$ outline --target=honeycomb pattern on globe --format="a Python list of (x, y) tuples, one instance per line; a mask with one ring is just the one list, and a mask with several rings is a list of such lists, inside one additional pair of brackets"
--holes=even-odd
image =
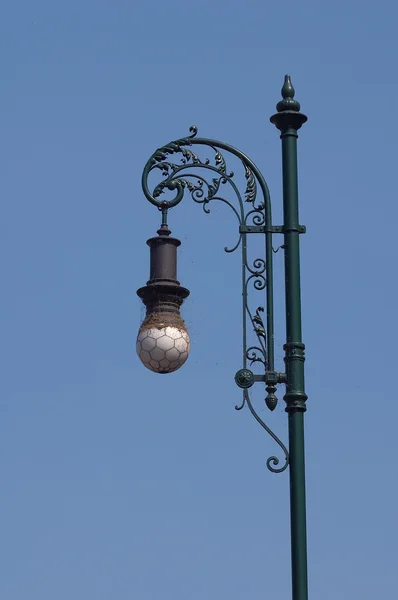
[(188, 357), (190, 346), (190, 340), (187, 332), (175, 327), (168, 326), (161, 328), (152, 328), (140, 330), (137, 339), (136, 349), (139, 357), (144, 365), (149, 369), (158, 373), (169, 373), (175, 371), (183, 365)]

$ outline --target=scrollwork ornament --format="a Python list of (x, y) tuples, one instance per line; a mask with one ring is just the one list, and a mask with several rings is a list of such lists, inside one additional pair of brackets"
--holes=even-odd
[[(226, 143), (198, 137), (198, 128), (192, 125), (189, 135), (169, 143), (155, 151), (145, 165), (142, 176), (142, 189), (147, 199), (162, 212), (162, 223), (166, 225), (168, 211), (180, 203), (186, 194), (196, 203), (201, 205), (204, 212), (210, 215), (212, 203), (216, 202), (227, 206), (234, 214), (238, 223), (239, 234), (236, 243), (223, 249), (230, 254), (240, 247), (242, 252), (243, 337), (243, 367), (236, 375), (236, 382), (243, 391), (243, 399), (240, 405), (234, 407), (241, 411), (246, 404), (256, 420), (280, 447), (286, 457), (281, 467), (277, 456), (270, 456), (266, 462), (267, 468), (274, 473), (284, 472), (290, 462), (286, 447), (258, 415), (252, 404), (248, 390), (258, 379), (246, 365), (258, 365), (265, 371), (274, 371), (274, 355), (273, 312), (272, 308), (273, 296), (272, 263), (273, 259), (271, 206), (268, 187), (263, 176), (257, 167), (245, 154)], [(254, 230), (265, 234), (265, 258), (257, 258), (249, 264), (247, 256), (247, 233)], [(252, 315), (248, 303), (249, 288), (253, 291), (265, 291), (267, 307), (265, 325), (263, 321), (264, 308), (260, 305)], [(230, 155), (238, 159), (243, 167), (244, 187), (240, 192), (234, 172), (227, 167)], [(257, 339), (255, 344), (247, 344), (247, 322)], [(155, 173), (163, 178), (153, 186), (148, 183)], [(203, 146), (208, 156), (202, 157), (199, 151)]]
[[(257, 224), (266, 222), (264, 208), (270, 207), (268, 188), (262, 175), (252, 162), (241, 152), (229, 145), (212, 140), (197, 137), (198, 131), (197, 126), (191, 126), (190, 135), (171, 142), (156, 150), (148, 161), (144, 168), (142, 179), (142, 185), (145, 196), (153, 204), (159, 208), (172, 208), (182, 201), (185, 190), (189, 191), (196, 202), (201, 202), (206, 213), (210, 212), (208, 205), (211, 200), (220, 200), (231, 207), (231, 203), (224, 198), (217, 196), (220, 186), (229, 184), (233, 189), (238, 202), (238, 207), (234, 211), (238, 218), (240, 226), (246, 222), (247, 216), (244, 206), (246, 202), (251, 208), (246, 212), (257, 219), (252, 221)], [(233, 180), (234, 172), (228, 171), (226, 159), (223, 152), (224, 149), (239, 158), (243, 166), (246, 185), (243, 198)], [(148, 181), (149, 176), (155, 169), (160, 170), (164, 179), (156, 185), (151, 192)], [(213, 159), (207, 158), (203, 159), (192, 149), (193, 145), (203, 146), (213, 151)], [(189, 168), (213, 171), (213, 178), (209, 181), (195, 173), (186, 173)], [(258, 180), (263, 193), (263, 199), (256, 205)], [(168, 199), (161, 198), (166, 190), (176, 192), (174, 198)], [(190, 178), (196, 179), (196, 183), (191, 182)]]
[(265, 353), (264, 349), (257, 346), (250, 346), (246, 351), (246, 356), (247, 360), (251, 363), (249, 364), (252, 365), (257, 362), (258, 362), (262, 363), (266, 368), (266, 360)]
[[(246, 403), (251, 413), (256, 420), (261, 426), (274, 440), (280, 447), (283, 452), (284, 456), (284, 460), (282, 466), (278, 467), (280, 460), (278, 457), (273, 455), (268, 458), (266, 462), (266, 465), (269, 470), (274, 473), (281, 473), (286, 470), (289, 464), (289, 455), (288, 451), (286, 447), (283, 443), (269, 427), (265, 423), (259, 416), (255, 410), (252, 403), (251, 403), (249, 391), (245, 389), (243, 392), (244, 397), (243, 404), (244, 406)], [(238, 410), (241, 408), (238, 408), (234, 407)]]

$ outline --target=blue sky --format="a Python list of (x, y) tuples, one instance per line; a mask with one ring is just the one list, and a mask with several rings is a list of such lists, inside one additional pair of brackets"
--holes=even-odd
[[(186, 134), (193, 123), (202, 135), (224, 140), (244, 150), (262, 169), (271, 191), (275, 224), (281, 221), (280, 140), (268, 117), (273, 114), (285, 73), (290, 73), (303, 110), (310, 118), (300, 134), (300, 217), (309, 232), (302, 239), (303, 334), (307, 348), (306, 381), (309, 398), (306, 420), (309, 568), (310, 597), (325, 600), (392, 598), (397, 587), (397, 464), (394, 342), (397, 332), (395, 142), (396, 80), (396, 7), (392, 2), (278, 3), (146, 2), (72, 0), (68, 3), (15, 1), (3, 3), (0, 15), (0, 144), (2, 209), (0, 223), (1, 296), (0, 543), (0, 597), (9, 600), (131, 600), (289, 599), (290, 582), (287, 474), (271, 475), (264, 461), (276, 448), (247, 412), (233, 411), (241, 396), (233, 378), (241, 359), (239, 255), (225, 255), (221, 249), (234, 239), (233, 219), (221, 208), (208, 217), (188, 198), (170, 214), (170, 227), (183, 242), (179, 262), (179, 280), (192, 291), (184, 312), (192, 340), (192, 354), (182, 370), (165, 377), (144, 370), (135, 353), (135, 338), (143, 312), (135, 292), (148, 279), (149, 259), (145, 240), (156, 232), (160, 215), (144, 198), (139, 183), (144, 162), (157, 147)], [(282, 253), (275, 256), (277, 367), (282, 369), (284, 334)], [(260, 414), (286, 441), (286, 416), (281, 402), (273, 414), (263, 408), (261, 388), (254, 394)]]

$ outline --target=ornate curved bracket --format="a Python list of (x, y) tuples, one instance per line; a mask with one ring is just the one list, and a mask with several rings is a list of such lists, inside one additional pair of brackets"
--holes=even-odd
[[(236, 382), (243, 390), (243, 403), (235, 408), (239, 411), (246, 404), (257, 421), (280, 446), (286, 457), (282, 467), (276, 468), (280, 460), (272, 455), (267, 461), (267, 467), (274, 473), (282, 472), (288, 467), (289, 459), (287, 449), (279, 439), (260, 418), (254, 408), (247, 388), (257, 380), (267, 384), (266, 404), (273, 411), (277, 401), (274, 391), (281, 380), (275, 379), (274, 360), (273, 261), (272, 232), (281, 228), (273, 229), (272, 224), (270, 195), (265, 179), (254, 163), (242, 152), (223, 142), (197, 137), (197, 127), (191, 127), (189, 136), (169, 143), (155, 151), (144, 167), (142, 178), (142, 188), (147, 199), (163, 213), (162, 223), (166, 223), (168, 210), (179, 204), (187, 191), (196, 203), (201, 204), (205, 213), (210, 214), (210, 203), (217, 201), (226, 205), (232, 210), (238, 221), (238, 238), (232, 246), (223, 248), (228, 254), (242, 248), (242, 304), (243, 338), (242, 369), (237, 373)], [(265, 233), (265, 258), (248, 259), (247, 236), (252, 233)], [(241, 192), (234, 178), (234, 172), (228, 170), (223, 150), (240, 159), (245, 180), (245, 190)], [(265, 290), (266, 310), (260, 305), (253, 315), (248, 302), (249, 288), (258, 291)], [(202, 158), (193, 150), (193, 146), (203, 146), (212, 151), (212, 159)], [(150, 188), (149, 180), (155, 170), (160, 170), (163, 179)], [(247, 367), (260, 364), (263, 371), (262, 375), (254, 375)], [(254, 333), (257, 341), (253, 344), (248, 344), (247, 324)], [(231, 189), (236, 200), (235, 204), (224, 197), (223, 190)], [(251, 381), (249, 386), (241, 373), (246, 373)], [(166, 190), (173, 193), (170, 199), (164, 198)], [(266, 312), (266, 327), (261, 316)], [(202, 173), (210, 174), (207, 180)], [(240, 382), (239, 373), (243, 378)]]
[(239, 406), (235, 406), (235, 410), (241, 410), (246, 403), (251, 413), (259, 424), (260, 424), (275, 441), (279, 445), (282, 450), (284, 454), (284, 461), (281, 467), (278, 467), (280, 461), (278, 457), (274, 456), (270, 456), (266, 461), (266, 465), (269, 470), (274, 473), (280, 473), (286, 470), (289, 464), (289, 454), (287, 449), (280, 439), (276, 435), (264, 422), (255, 411), (251, 402), (250, 397), (248, 390), (244, 390), (243, 393), (244, 398), (242, 404)]

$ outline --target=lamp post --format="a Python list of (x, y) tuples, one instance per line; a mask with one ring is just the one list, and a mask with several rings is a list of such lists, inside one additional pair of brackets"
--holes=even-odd
[[(162, 223), (157, 236), (148, 240), (151, 255), (150, 280), (137, 292), (146, 307), (146, 316), (140, 328), (137, 339), (137, 352), (145, 366), (158, 373), (166, 373), (177, 370), (188, 357), (190, 340), (184, 322), (180, 315), (180, 307), (190, 292), (177, 281), (177, 251), (180, 241), (171, 237), (167, 222), (168, 211), (179, 203), (187, 192), (209, 214), (209, 202), (220, 201), (232, 208), (238, 222), (238, 240), (232, 248), (225, 248), (226, 252), (233, 252), (240, 247), (242, 255), (242, 284), (243, 352), (242, 367), (236, 374), (234, 379), (243, 392), (243, 402), (235, 409), (240, 410), (246, 405), (256, 420), (271, 436), (285, 455), (282, 464), (277, 456), (268, 457), (267, 466), (272, 473), (280, 473), (289, 468), (290, 484), (291, 554), (292, 574), (292, 600), (308, 600), (305, 484), (304, 417), (307, 397), (304, 388), (304, 347), (301, 328), (300, 271), (299, 236), (305, 232), (305, 227), (299, 224), (298, 207), (297, 147), (298, 130), (307, 120), (294, 96), (295, 92), (288, 75), (282, 88), (282, 99), (277, 105), (277, 113), (269, 119), (279, 130), (282, 143), (283, 201), (283, 225), (276, 226), (272, 224), (270, 195), (265, 179), (254, 163), (242, 152), (223, 142), (197, 137), (197, 128), (191, 127), (190, 136), (171, 142), (155, 151), (143, 170), (142, 185), (145, 197), (162, 212)], [(274, 362), (273, 257), (273, 234), (283, 234), (285, 274), (286, 340), (284, 347), (285, 372), (276, 372)], [(288, 416), (289, 443), (287, 448), (259, 416), (252, 403), (249, 390), (256, 382), (265, 385), (265, 403), (272, 412), (278, 403), (275, 393), (279, 384), (285, 386), (284, 399)], [(253, 234), (259, 234), (265, 237), (265, 256), (248, 261), (248, 239)], [(225, 152), (237, 157), (242, 165), (245, 182), (243, 193), (239, 188), (232, 172), (228, 172)], [(249, 289), (252, 285), (256, 291), (265, 290), (265, 324), (262, 315), (264, 307), (260, 306), (253, 312), (249, 305)], [(149, 176), (155, 169), (160, 169), (163, 179), (150, 191)], [(199, 158), (195, 148), (204, 146), (213, 153), (213, 160)], [(223, 197), (223, 190), (230, 188), (236, 203)], [(248, 324), (256, 340), (252, 345), (248, 340)], [(161, 199), (165, 190), (172, 191), (172, 199)], [(260, 374), (250, 369), (253, 365), (260, 367)], [(206, 180), (203, 174), (211, 176)]]

